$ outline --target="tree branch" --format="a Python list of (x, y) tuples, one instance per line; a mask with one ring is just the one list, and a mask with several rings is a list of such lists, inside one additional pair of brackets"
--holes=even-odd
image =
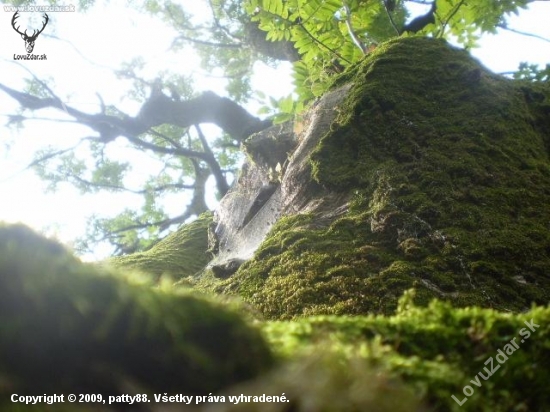
[(503, 24), (497, 24), (497, 27), (512, 32), (516, 34), (522, 35), (538, 39), (546, 42), (550, 42), (550, 39), (531, 33), (529, 33), (521, 31), (511, 28), (506, 25), (506, 23), (501, 23)]
[(271, 120), (261, 120), (250, 114), (240, 105), (227, 98), (219, 96), (212, 92), (205, 92), (195, 98), (178, 102), (161, 93), (153, 95), (143, 106), (135, 120), (143, 127), (147, 129), (162, 124), (171, 124), (186, 128), (192, 125), (204, 123), (214, 123), (235, 139), (241, 141), (254, 133), (271, 126)]
[(225, 176), (219, 164), (215, 159), (214, 153), (212, 151), (200, 127), (197, 124), (195, 127), (205, 153), (214, 161), (208, 162), (210, 169), (215, 178), (218, 191), (221, 196), (225, 195), (229, 189), (229, 185), (228, 184)]
[(284, 40), (274, 41), (267, 40), (266, 36), (267, 32), (259, 28), (258, 22), (248, 21), (250, 22), (244, 23), (244, 28), (246, 35), (246, 43), (256, 52), (260, 54), (277, 60), (293, 62), (300, 60), (300, 56), (293, 42)]
[[(241, 141), (254, 133), (271, 126), (271, 120), (262, 120), (250, 114), (240, 105), (225, 97), (221, 97), (212, 92), (205, 92), (194, 98), (184, 101), (174, 101), (162, 93), (154, 93), (144, 104), (136, 118), (125, 115), (121, 118), (100, 113), (94, 115), (81, 112), (65, 104), (56, 96), (52, 92), (53, 98), (41, 98), (12, 89), (0, 83), (0, 89), (19, 102), (22, 107), (33, 111), (50, 107), (61, 110), (74, 118), (79, 122), (88, 126), (100, 134), (100, 141), (106, 143), (121, 135), (135, 140), (135, 137), (148, 131), (153, 127), (163, 124), (170, 124), (186, 128), (196, 124), (205, 123), (214, 123), (235, 139)], [(139, 144), (152, 150), (157, 147), (138, 139)], [(188, 151), (185, 155), (191, 155)]]
[[(132, 230), (136, 230), (143, 229), (151, 227), (158, 227), (166, 229), (173, 224), (182, 223), (194, 214), (187, 210), (182, 214), (175, 217), (153, 222), (137, 222), (133, 225), (125, 226), (124, 228), (112, 230), (109, 231), (109, 235), (115, 235), (126, 232)], [(102, 238), (97, 241), (99, 242), (104, 241), (109, 239), (108, 234)]]
[[(425, 27), (430, 24), (435, 23), (435, 15), (437, 7), (437, 0), (433, 0), (431, 4), (430, 10), (425, 14), (414, 19), (410, 22), (404, 26), (401, 32), (403, 33), (405, 32), (416, 33), (420, 31)], [(457, 8), (457, 11), (460, 6), (460, 4)], [(449, 18), (453, 16), (454, 12)]]
[(173, 47), (178, 40), (182, 40), (205, 46), (216, 48), (226, 48), (239, 49), (243, 48), (243, 44), (231, 43), (216, 43), (212, 42), (193, 38), (183, 35), (178, 35), (172, 43)]
[(128, 188), (124, 186), (114, 185), (110, 184), (93, 182), (82, 178), (79, 176), (74, 174), (66, 175), (67, 178), (72, 178), (81, 184), (85, 185), (85, 186), (101, 188), (113, 190), (122, 191), (135, 194), (145, 194), (149, 192), (161, 192), (170, 189), (194, 189), (196, 185), (188, 185), (177, 183), (161, 185), (156, 187), (138, 190)]
[(215, 12), (215, 7), (211, 0), (208, 0), (209, 6), (211, 10), (212, 14), (212, 16), (215, 26), (227, 36), (232, 39), (237, 40), (235, 41), (240, 41), (240, 38), (232, 33), (223, 25), (221, 23)]
[[(442, 18), (441, 20), (443, 23), (441, 28), (438, 34), (443, 37), (443, 34), (449, 22), (452, 18), (465, 3), (465, 0), (461, 0), (454, 8), (444, 20)], [(434, 0), (434, 5), (436, 1), (437, 0)], [(435, 9), (434, 12), (435, 14)]]
[(364, 44), (359, 40), (354, 31), (353, 28), (351, 20), (351, 11), (347, 4), (344, 1), (344, 7), (346, 14), (345, 23), (353, 43), (361, 50), (362, 54), (365, 54), (366, 48)]
[(390, 22), (390, 23), (396, 32), (397, 36), (402, 34), (401, 32), (395, 23), (393, 19), (392, 13), (395, 7), (395, 1), (385, 0), (383, 2), (384, 6), (384, 10), (385, 9)]

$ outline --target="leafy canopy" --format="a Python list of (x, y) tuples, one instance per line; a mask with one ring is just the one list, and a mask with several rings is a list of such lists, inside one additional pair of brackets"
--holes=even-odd
[[(330, 83), (332, 75), (355, 63), (380, 43), (394, 37), (404, 35), (418, 35), (454, 40), (466, 48), (474, 48), (483, 33), (496, 33), (498, 28), (506, 28), (506, 16), (517, 13), (528, 6), (529, 0), (481, 0), (473, 2), (462, 0), (437, 0), (431, 1), (396, 0), (246, 0), (244, 9), (272, 41), (292, 41), (302, 58), (294, 64), (296, 91), (300, 100), (305, 101), (323, 94)], [(423, 5), (426, 14), (409, 19), (411, 6)], [(419, 26), (412, 30), (406, 30), (413, 27), (415, 19)]]

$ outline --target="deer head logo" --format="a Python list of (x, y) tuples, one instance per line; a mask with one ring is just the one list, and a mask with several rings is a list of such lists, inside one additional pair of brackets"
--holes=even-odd
[(12, 18), (12, 26), (16, 32), (20, 34), (23, 39), (24, 39), (25, 43), (26, 50), (28, 54), (32, 53), (34, 46), (36, 40), (39, 34), (43, 31), (47, 24), (49, 20), (48, 14), (44, 13), (44, 19), (43, 27), (39, 30), (33, 30), (33, 35), (27, 35), (27, 30), (24, 32), (19, 31), (19, 26), (16, 28), (15, 26), (17, 17), (18, 18), (19, 16), (17, 11)]

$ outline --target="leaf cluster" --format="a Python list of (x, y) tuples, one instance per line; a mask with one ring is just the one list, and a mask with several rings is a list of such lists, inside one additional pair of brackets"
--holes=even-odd
[[(498, 27), (506, 27), (506, 17), (528, 7), (529, 0), (505, 0), (501, 1), (483, 0), (468, 2), (464, 0), (437, 0), (430, 2), (407, 0), (398, 1), (346, 0), (248, 0), (244, 6), (252, 21), (258, 22), (260, 29), (265, 30), (267, 39), (273, 41), (292, 41), (302, 58), (294, 64), (294, 79), (299, 101), (306, 102), (323, 94), (331, 84), (334, 77), (375, 49), (380, 43), (394, 37), (415, 35), (451, 39), (468, 48), (476, 47), (482, 34), (487, 33), (495, 34)], [(426, 19), (426, 23), (415, 33), (405, 31), (409, 23), (410, 8), (415, 2), (428, 6), (425, 15), (414, 17)]]
[(519, 66), (518, 71), (513, 74), (514, 79), (522, 79), (526, 80), (543, 82), (550, 80), (550, 64), (546, 64), (545, 68), (539, 68), (539, 66), (535, 64), (530, 64), (525, 62), (521, 62)]
[[(381, 42), (387, 40), (396, 34), (386, 14), (383, 2), (372, 2), (357, 0), (344, 2), (337, 0), (316, 0), (312, 1), (300, 0), (283, 1), (279, 0), (249, 0), (245, 4), (246, 11), (250, 14), (252, 21), (258, 21), (260, 29), (267, 31), (266, 39), (273, 41), (287, 40), (293, 42), (302, 59), (294, 64), (294, 75), (296, 91), (301, 101), (307, 101), (324, 93), (331, 82), (332, 76), (342, 71), (347, 67), (362, 58), (367, 51)], [(407, 13), (401, 1), (394, 10), (393, 19), (401, 25), (404, 21)]]

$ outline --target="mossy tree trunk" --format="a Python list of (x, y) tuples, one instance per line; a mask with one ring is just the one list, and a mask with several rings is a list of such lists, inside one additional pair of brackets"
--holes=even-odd
[[(300, 207), (309, 199), (295, 199), (295, 213), (280, 219), (253, 256), (228, 280), (217, 281), (205, 276), (203, 286), (230, 293), (237, 292), (271, 318), (285, 318), (306, 314), (392, 312), (401, 293), (412, 286), (418, 289), (416, 301), (426, 303), (433, 297), (447, 299), (458, 305), (478, 305), (513, 311), (528, 309), (532, 302), (545, 303), (550, 297), (550, 166), (548, 157), (550, 120), (550, 88), (546, 85), (512, 80), (490, 73), (464, 51), (454, 49), (442, 41), (420, 38), (406, 38), (388, 42), (337, 81), (334, 89), (348, 86), (347, 96), (332, 107), (339, 115), (327, 125), (306, 114), (305, 134), (298, 135), (298, 149), (290, 155), (287, 171), (281, 178), (282, 204), (285, 200), (285, 187), (301, 185), (305, 194), (339, 197), (346, 214), (326, 220), (327, 210)], [(288, 183), (288, 174), (304, 140), (312, 147), (301, 181)]]

